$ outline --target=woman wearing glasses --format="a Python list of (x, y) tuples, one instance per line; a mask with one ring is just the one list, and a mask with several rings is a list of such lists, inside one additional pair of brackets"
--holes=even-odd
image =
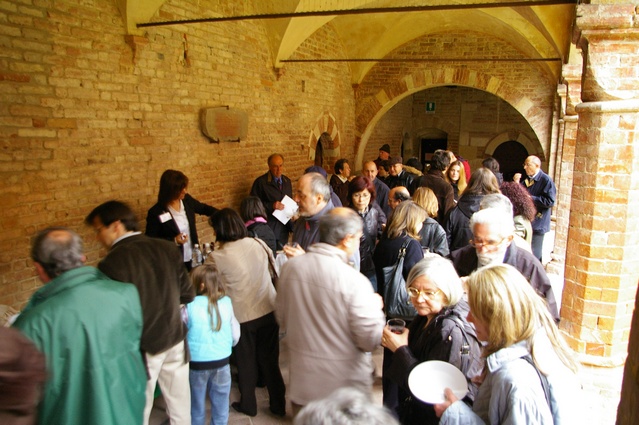
[(377, 291), (377, 282), (375, 268), (373, 261), (373, 252), (378, 241), (386, 224), (386, 217), (380, 206), (375, 201), (376, 192), (375, 187), (372, 181), (366, 177), (361, 176), (357, 176), (349, 183), (348, 190), (348, 196), (349, 206), (356, 211), (364, 221), (363, 234), (360, 240), (359, 252), (360, 254), (360, 272), (370, 280), (374, 290)]
[(478, 387), (470, 380), (481, 372), (483, 365), (480, 359), (481, 349), (474, 328), (465, 320), (469, 310), (467, 302), (463, 298), (463, 292), (461, 282), (451, 262), (441, 257), (431, 254), (416, 264), (409, 273), (407, 287), (412, 303), (418, 314), (407, 329), (401, 334), (394, 334), (387, 325), (383, 332), (382, 345), (393, 352), (391, 365), (387, 371), (388, 377), (399, 385), (400, 404), (399, 411), (402, 424), (435, 424), (439, 422), (432, 405), (424, 403), (412, 396), (407, 383), (410, 372), (419, 363), (431, 360), (445, 361), (452, 364), (462, 371), (467, 379), (469, 392), (463, 400), (471, 405)]

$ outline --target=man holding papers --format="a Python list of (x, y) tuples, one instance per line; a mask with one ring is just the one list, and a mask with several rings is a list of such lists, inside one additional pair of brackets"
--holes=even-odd
[(277, 249), (281, 249), (288, 241), (291, 223), (284, 224), (272, 214), (276, 211), (282, 211), (286, 208), (282, 202), (286, 196), (292, 199), (292, 184), (290, 179), (282, 174), (283, 170), (283, 156), (279, 154), (275, 153), (269, 156), (268, 161), (269, 171), (255, 180), (251, 190), (250, 195), (259, 197), (266, 210), (268, 216), (267, 223), (274, 233), (276, 238), (276, 243)]

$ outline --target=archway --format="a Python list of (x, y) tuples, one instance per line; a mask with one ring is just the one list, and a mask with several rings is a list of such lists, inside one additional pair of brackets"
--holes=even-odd
[[(389, 110), (406, 97), (423, 90), (443, 86), (457, 85), (477, 89), (494, 95), (511, 105), (526, 121), (539, 140), (548, 140), (549, 132), (546, 115), (536, 107), (534, 102), (515, 88), (495, 77), (474, 71), (457, 72), (455, 68), (445, 69), (428, 69), (404, 76), (389, 84), (380, 92), (362, 99), (358, 109), (361, 113), (357, 116), (355, 122), (359, 123), (361, 134), (358, 145), (356, 163), (361, 163), (364, 157), (364, 152), (369, 139), (375, 127), (379, 121)], [(539, 146), (528, 150), (532, 152), (543, 152), (543, 147), (539, 143)]]
[(505, 181), (512, 181), (514, 173), (524, 173), (523, 167), (522, 165), (529, 154), (525, 147), (520, 143), (516, 141), (507, 141), (498, 146), (495, 150), (492, 155), (500, 164), (500, 170), (502, 173)]

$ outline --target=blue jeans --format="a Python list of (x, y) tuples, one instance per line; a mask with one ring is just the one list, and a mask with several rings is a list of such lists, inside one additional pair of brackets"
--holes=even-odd
[(204, 425), (206, 417), (206, 395), (208, 394), (211, 404), (211, 425), (225, 425), (228, 423), (229, 411), (229, 398), (231, 386), (231, 376), (230, 367), (228, 364), (224, 366), (216, 369), (202, 370), (190, 370), (189, 374), (191, 397), (191, 417), (192, 425)]

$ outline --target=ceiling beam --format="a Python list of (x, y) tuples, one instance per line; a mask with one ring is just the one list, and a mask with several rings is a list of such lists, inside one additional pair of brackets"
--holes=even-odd
[(338, 59), (297, 59), (279, 60), (283, 63), (302, 63), (307, 62), (311, 63), (320, 62), (561, 62), (562, 58), (556, 57), (554, 58), (395, 58), (397, 59), (389, 58), (370, 58)]
[(333, 10), (285, 13), (273, 14), (259, 14), (183, 20), (141, 23), (136, 24), (137, 28), (200, 23), (212, 23), (233, 21), (254, 20), (263, 20), (291, 18), (327, 16), (358, 15), (363, 14), (394, 13), (401, 13), (456, 10), (503, 8), (519, 7), (568, 5), (572, 4), (577, 5), (579, 0), (539, 0), (537, 1), (519, 1), (492, 3), (479, 3), (446, 5), (412, 6), (381, 8), (369, 8), (342, 10)]

